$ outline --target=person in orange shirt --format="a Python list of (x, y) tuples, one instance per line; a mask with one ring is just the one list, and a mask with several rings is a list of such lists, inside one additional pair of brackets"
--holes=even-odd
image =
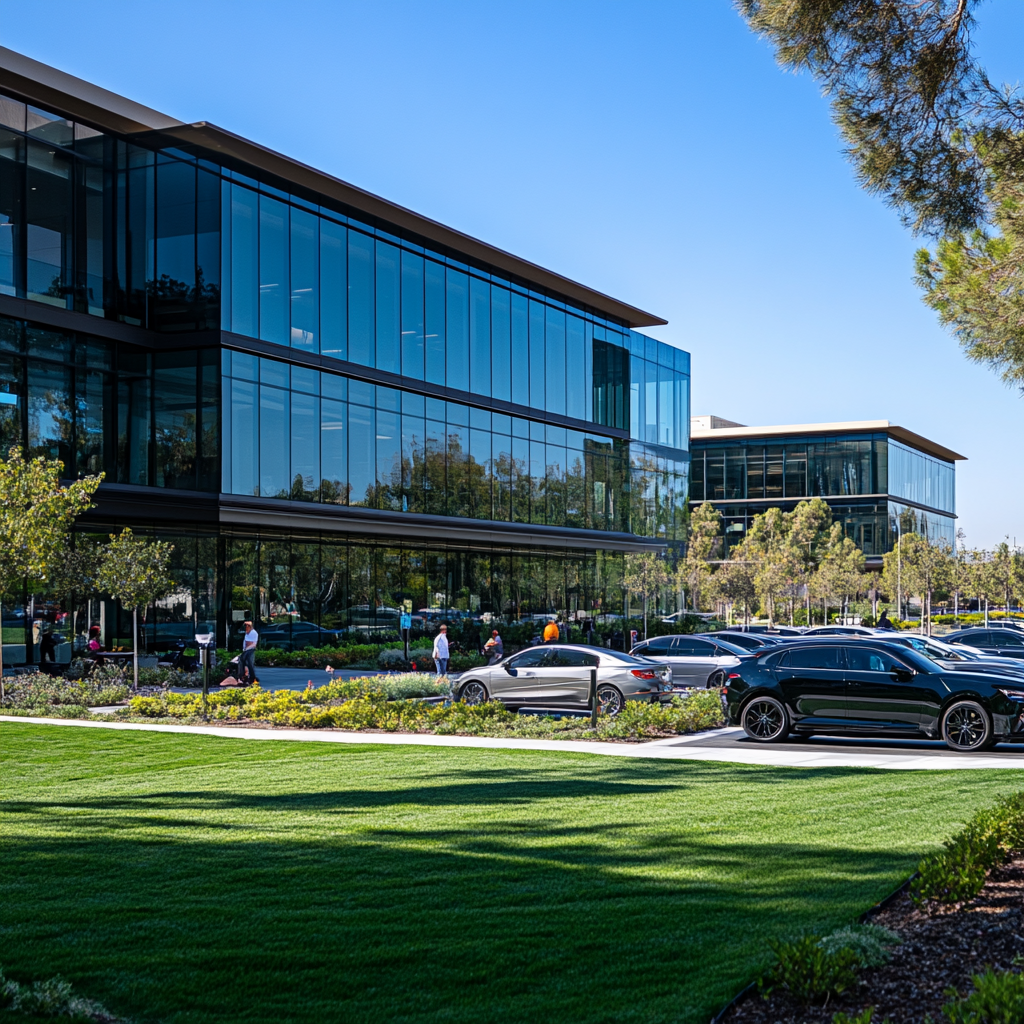
[(559, 629), (554, 619), (551, 619), (546, 625), (543, 632), (543, 642), (548, 643), (557, 642), (560, 637)]

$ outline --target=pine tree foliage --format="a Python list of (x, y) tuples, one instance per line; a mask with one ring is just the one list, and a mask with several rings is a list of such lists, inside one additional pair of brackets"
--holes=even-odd
[(996, 369), (1008, 384), (1024, 385), (1024, 229), (1019, 220), (1024, 201), (1024, 101), (1015, 89), (994, 85), (973, 54), (971, 36), (980, 0), (735, 0), (753, 30), (773, 43), (780, 64), (795, 71), (808, 70), (821, 84), (862, 186), (884, 198), (914, 231), (936, 238), (935, 252), (922, 248), (916, 256), (916, 277), (926, 301), (959, 341), (968, 357)]

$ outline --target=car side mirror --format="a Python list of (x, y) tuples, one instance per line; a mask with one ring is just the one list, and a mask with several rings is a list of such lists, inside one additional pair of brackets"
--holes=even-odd
[(894, 679), (899, 682), (908, 682), (912, 680), (916, 674), (914, 670), (906, 668), (895, 668), (892, 673)]
[(506, 662), (503, 666), (504, 670), (511, 676), (516, 676), (516, 668)]

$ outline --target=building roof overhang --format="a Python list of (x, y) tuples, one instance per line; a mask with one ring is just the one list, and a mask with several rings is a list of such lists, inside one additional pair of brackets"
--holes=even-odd
[(179, 146), (192, 146), (226, 162), (237, 162), (348, 206), (421, 237), (426, 241), (461, 254), (633, 328), (665, 325), (667, 321), (371, 193), (261, 145), (206, 122), (187, 124), (4, 47), (0, 47), (0, 88), (67, 116), (116, 133), (137, 136), (153, 132)]
[(862, 433), (884, 433), (892, 438), (933, 457), (948, 461), (966, 461), (966, 457), (914, 432), (885, 420), (869, 420), (812, 424), (731, 427), (714, 429), (691, 429), (691, 441), (709, 441), (769, 438), (781, 439), (786, 437)]

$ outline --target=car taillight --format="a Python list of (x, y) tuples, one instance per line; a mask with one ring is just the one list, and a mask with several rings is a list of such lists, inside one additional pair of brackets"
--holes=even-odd
[(646, 680), (652, 680), (657, 677), (655, 671), (650, 669), (634, 669), (630, 671), (634, 677)]
[(730, 680), (736, 679), (740, 679), (741, 677), (739, 674), (735, 673), (730, 673), (727, 678)]

